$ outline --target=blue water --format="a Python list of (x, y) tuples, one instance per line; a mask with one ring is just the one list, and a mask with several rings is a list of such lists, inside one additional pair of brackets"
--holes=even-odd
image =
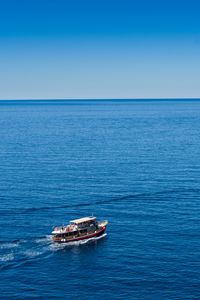
[[(58, 101), (38, 102), (4, 101), (0, 103), (0, 295), (1, 299), (172, 299), (200, 299), (200, 108), (200, 101), (189, 100), (165, 101), (125, 101)], [(93, 214), (109, 221), (107, 235), (101, 239), (73, 245), (57, 246), (52, 243), (50, 237), (52, 226), (66, 224), (69, 220)]]

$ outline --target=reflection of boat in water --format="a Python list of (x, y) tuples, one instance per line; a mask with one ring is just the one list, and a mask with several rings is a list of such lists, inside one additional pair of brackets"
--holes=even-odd
[(96, 217), (91, 216), (93, 217), (86, 217), (70, 221), (70, 224), (66, 226), (59, 227), (55, 227), (53, 231), (52, 230), (53, 237), (53, 241), (56, 242), (60, 243), (64, 243), (82, 240), (101, 236), (106, 231), (106, 227), (108, 223), (108, 221), (98, 221), (97, 222)]

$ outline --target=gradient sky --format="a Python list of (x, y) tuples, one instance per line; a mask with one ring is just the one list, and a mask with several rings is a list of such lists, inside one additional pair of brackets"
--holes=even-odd
[(77, 0), (6, 0), (0, 2), (0, 99), (85, 98), (147, 98), (200, 97), (200, 1), (168, 0), (113, 1)]

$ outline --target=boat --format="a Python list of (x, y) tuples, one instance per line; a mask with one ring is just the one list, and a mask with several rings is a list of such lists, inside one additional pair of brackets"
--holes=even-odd
[(77, 219), (70, 221), (70, 224), (65, 226), (64, 225), (60, 227), (55, 227), (52, 232), (52, 238), (54, 242), (61, 243), (66, 243), (71, 242), (78, 241), (95, 237), (99, 237), (105, 233), (108, 222), (107, 220), (101, 221), (97, 221), (95, 216), (90, 216), (89, 217), (85, 217)]

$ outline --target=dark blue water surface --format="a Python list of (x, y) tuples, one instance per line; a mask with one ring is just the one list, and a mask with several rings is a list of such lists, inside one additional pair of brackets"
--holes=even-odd
[[(4, 101), (0, 103), (0, 289), (0, 299), (185, 299), (200, 299), (200, 101), (187, 100), (171, 101), (125, 101), (54, 101), (40, 102)], [(101, 239), (75, 245), (57, 246), (52, 243), (50, 237), (52, 226), (66, 224), (69, 220), (93, 214), (109, 221), (107, 235)]]

